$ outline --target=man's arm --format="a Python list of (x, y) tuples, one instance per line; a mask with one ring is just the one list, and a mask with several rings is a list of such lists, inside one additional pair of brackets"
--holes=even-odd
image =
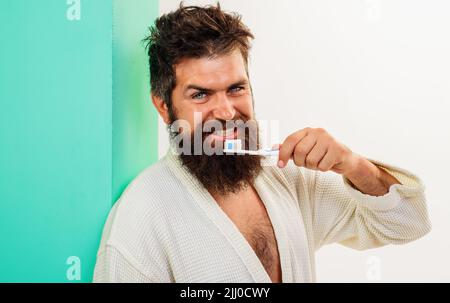
[[(338, 243), (359, 250), (369, 249), (389, 244), (404, 244), (422, 237), (431, 230), (423, 184), (419, 178), (407, 170), (374, 160), (368, 159), (375, 166), (386, 171), (401, 182), (391, 186), (388, 193), (378, 196), (370, 195), (352, 187), (349, 179), (343, 175), (300, 168), (301, 176), (296, 183), (300, 207), (307, 223), (311, 225), (311, 237), (315, 250), (327, 244)], [(293, 165), (292, 164), (286, 173), (290, 176), (294, 176)], [(305, 192), (309, 193), (307, 195), (301, 194)]]
[(154, 283), (159, 281), (142, 272), (138, 267), (136, 262), (129, 257), (125, 257), (116, 247), (108, 245), (97, 255), (97, 259), (94, 271), (93, 282), (96, 283)]
[[(278, 166), (284, 170), (290, 180), (298, 175), (302, 176), (296, 184), (299, 204), (307, 223), (313, 225), (310, 230), (314, 248), (318, 249), (323, 245), (337, 242), (356, 249), (367, 249), (389, 244), (403, 244), (419, 238), (430, 231), (431, 225), (428, 216), (424, 189), (421, 180), (408, 171), (377, 161), (366, 159), (354, 153), (347, 147), (337, 141), (323, 129), (305, 128), (289, 136), (279, 147), (279, 161)], [(301, 169), (302, 173), (298, 174), (292, 166), (285, 168), (290, 158)]]

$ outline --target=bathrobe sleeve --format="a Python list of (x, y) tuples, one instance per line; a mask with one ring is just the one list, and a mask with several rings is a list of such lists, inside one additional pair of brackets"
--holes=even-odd
[(98, 254), (97, 261), (94, 272), (93, 282), (96, 283), (155, 283), (159, 281), (142, 272), (137, 264), (133, 264), (132, 257), (125, 257), (115, 246), (107, 246), (103, 251)]
[(382, 196), (371, 196), (363, 193), (352, 187), (350, 181), (341, 175), (331, 172), (324, 172), (313, 170), (303, 169), (302, 185), (307, 187), (308, 194), (307, 204), (312, 225), (312, 230), (315, 250), (327, 244), (336, 242), (351, 248), (362, 250), (382, 246), (388, 244), (404, 244), (422, 237), (432, 229), (428, 215), (423, 183), (419, 178), (410, 172), (375, 160), (367, 159), (399, 180), (401, 184), (394, 184), (389, 188), (389, 192)]

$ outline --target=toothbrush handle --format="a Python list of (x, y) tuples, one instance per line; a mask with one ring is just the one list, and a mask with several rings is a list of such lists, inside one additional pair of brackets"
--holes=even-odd
[(279, 152), (279, 150), (261, 150), (260, 154), (264, 156), (278, 156)]
[(224, 149), (224, 153), (243, 154), (255, 155), (266, 156), (276, 156), (279, 154), (279, 150), (259, 149), (261, 150), (234, 150)]

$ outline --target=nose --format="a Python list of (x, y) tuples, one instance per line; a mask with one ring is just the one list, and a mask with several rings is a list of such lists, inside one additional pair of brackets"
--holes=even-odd
[(232, 101), (231, 103), (226, 95), (227, 94), (218, 94), (216, 102), (215, 107), (213, 111), (215, 118), (219, 120), (230, 120), (234, 118), (236, 113), (236, 111), (233, 106)]

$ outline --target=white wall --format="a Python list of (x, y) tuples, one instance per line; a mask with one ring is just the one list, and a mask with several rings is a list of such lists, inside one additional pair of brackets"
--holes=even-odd
[[(446, 191), (449, 182), (450, 160), (450, 2), (443, 0), (365, 0), (322, 0), (298, 1), (224, 0), (220, 3), (225, 9), (239, 12), (256, 37), (252, 53), (250, 70), (256, 105), (256, 114), (259, 119), (279, 120), (281, 139), (294, 131), (308, 126), (325, 128), (336, 138), (359, 154), (405, 168), (419, 175), (425, 183), (433, 227), (433, 231), (421, 240), (402, 246), (391, 246), (363, 252), (353, 251), (338, 245), (325, 246), (317, 255), (318, 282), (377, 281), (370, 278), (370, 267), (379, 263), (381, 271), (381, 282), (450, 282), (450, 200)], [(179, 0), (160, 0), (160, 14), (174, 9), (179, 5)], [(160, 138), (160, 153), (165, 153), (167, 146), (167, 133), (161, 123)], [(216, 1), (185, 1), (185, 5), (212, 3)]]

